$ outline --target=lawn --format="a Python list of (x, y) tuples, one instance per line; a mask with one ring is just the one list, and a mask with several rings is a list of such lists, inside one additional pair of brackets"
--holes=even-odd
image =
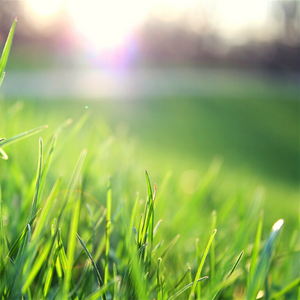
[(27, 130), (48, 124), (34, 135), (10, 144), (0, 139), (0, 146), (10, 158), (0, 161), (1, 210), (2, 220), (0, 230), (0, 299), (248, 299), (254, 299), (258, 294), (261, 299), (296, 299), (299, 295), (299, 105), (297, 95), (289, 94), (270, 98), (258, 97), (165, 97), (127, 101), (76, 99), (2, 99), (0, 103), (0, 136), (8, 139)]

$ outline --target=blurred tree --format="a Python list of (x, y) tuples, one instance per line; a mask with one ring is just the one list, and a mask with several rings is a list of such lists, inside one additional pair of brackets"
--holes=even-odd
[(292, 45), (299, 45), (300, 41), (300, 1), (272, 1), (272, 11), (275, 18), (279, 27), (278, 32), (278, 36), (279, 40), (285, 44)]

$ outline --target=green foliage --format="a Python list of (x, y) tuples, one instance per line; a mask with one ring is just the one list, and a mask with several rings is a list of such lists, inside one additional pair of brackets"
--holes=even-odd
[[(24, 210), (30, 212), (28, 220), (25, 214), (19, 218), (18, 223), (24, 226), (18, 237), (14, 237), (19, 229), (11, 227), (18, 225), (9, 222), (1, 226), (1, 299), (23, 298), (40, 299), (158, 299), (162, 300), (179, 299), (240, 299), (253, 299), (262, 290), (269, 299), (278, 299), (282, 297), (289, 299), (296, 297), (299, 280), (291, 268), (288, 282), (280, 283), (280, 274), (286, 260), (292, 259), (285, 255), (286, 247), (282, 248), (280, 253), (274, 256), (275, 251), (281, 229), (276, 224), (264, 243), (264, 247), (260, 251), (263, 223), (260, 194), (257, 192), (248, 210), (239, 212), (245, 215), (243, 219), (234, 221), (242, 230), (232, 239), (226, 218), (221, 222), (224, 213), (228, 214), (228, 208), (221, 207), (218, 213), (218, 222), (215, 210), (211, 217), (203, 216), (205, 222), (212, 222), (207, 228), (219, 227), (220, 238), (214, 239), (216, 230), (212, 234), (206, 247), (197, 244), (197, 256), (202, 257), (200, 261), (191, 257), (191, 247), (184, 242), (178, 244), (179, 234), (165, 244), (162, 239), (166, 231), (160, 220), (156, 225), (154, 205), (167, 208), (168, 198), (156, 204), (156, 198), (161, 196), (155, 185), (153, 190), (147, 170), (146, 172), (146, 198), (142, 212), (138, 195), (133, 203), (116, 207), (114, 185), (110, 177), (107, 185), (104, 180), (98, 188), (104, 189), (99, 195), (106, 196), (106, 210), (98, 200), (94, 205), (91, 201), (88, 180), (92, 165), (84, 169), (85, 149), (81, 154), (67, 188), (62, 187), (67, 184), (61, 178), (55, 179), (50, 192), (46, 192), (52, 175), (51, 166), (52, 159), (57, 160), (55, 156), (57, 133), (54, 133), (48, 147), (47, 159), (43, 162), (44, 151), (41, 137), (39, 145), (37, 176), (33, 182), (24, 192), (33, 194), (33, 202), (28, 201)], [(199, 237), (202, 241), (209, 232), (203, 227), (199, 227)], [(183, 267), (181, 260), (192, 262), (192, 268), (182, 271)], [(3, 198), (6, 213), (11, 214), (11, 206)], [(14, 191), (4, 188), (5, 198)], [(191, 281), (188, 275), (192, 272), (195, 278)], [(202, 189), (200, 194), (203, 198), (207, 192)], [(256, 236), (254, 229), (251, 222), (257, 225)], [(185, 224), (181, 224), (184, 230), (188, 230)], [(239, 255), (234, 258), (236, 251), (240, 251)], [(103, 177), (104, 171), (97, 174)], [(90, 161), (97, 160), (94, 156)], [(240, 248), (244, 246), (245, 252)], [(278, 258), (283, 255), (283, 259)]]

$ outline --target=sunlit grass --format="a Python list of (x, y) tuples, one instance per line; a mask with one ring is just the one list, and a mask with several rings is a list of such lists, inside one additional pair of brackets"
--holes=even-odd
[[(266, 299), (297, 299), (299, 295), (299, 227), (294, 221), (284, 230), (283, 220), (276, 221), (271, 210), (263, 211), (264, 190), (260, 188), (254, 191), (252, 200), (247, 202), (247, 195), (243, 190), (239, 190), (219, 202), (214, 199), (218, 191), (222, 194), (217, 177), (221, 169), (222, 159), (215, 158), (193, 193), (187, 194), (181, 191), (178, 177), (171, 175), (162, 168), (155, 171), (156, 184), (152, 184), (152, 175), (146, 171), (144, 176), (141, 165), (131, 142), (120, 132), (115, 133), (108, 124), (101, 120), (90, 122), (89, 114), (83, 114), (72, 122), (63, 110), (47, 111), (49, 126), (37, 127), (45, 115), (42, 109), (37, 109), (33, 112), (24, 108), (21, 117), (22, 104), (0, 103), (0, 128), (1, 132), (0, 147), (7, 146), (0, 162), (0, 299), (158, 299), (162, 300), (181, 299), (253, 299), (259, 294)], [(271, 228), (263, 225), (266, 214), (276, 224)], [(4, 57), (8, 57), (7, 47)]]

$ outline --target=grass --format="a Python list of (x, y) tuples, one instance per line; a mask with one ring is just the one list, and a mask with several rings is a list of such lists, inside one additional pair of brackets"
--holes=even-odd
[[(246, 100), (240, 107), (234, 100), (222, 109), (212, 101), (189, 99), (168, 99), (161, 102), (98, 104), (91, 102), (0, 102), (0, 134), (8, 139), (0, 139), (0, 149), (5, 160), (0, 160), (0, 214), (0, 299), (247, 299), (255, 299), (257, 295), (263, 299), (296, 299), (300, 297), (299, 262), (299, 211), (294, 211), (297, 204), (297, 172), (294, 167), (297, 155), (294, 102), (288, 106), (274, 99), (274, 119), (283, 114), (289, 114), (288, 122), (271, 124), (265, 119), (266, 101), (249, 104)], [(274, 190), (275, 200), (264, 206), (264, 188), (254, 188), (256, 180), (242, 188), (235, 187), (251, 180), (250, 173), (258, 169), (266, 183), (266, 190)], [(255, 105), (260, 108), (255, 120), (264, 120), (260, 127), (254, 122), (246, 123), (246, 112)], [(247, 158), (244, 168), (235, 169), (245, 182), (230, 173), (230, 167), (243, 162)], [(274, 144), (279, 147), (282, 164), (272, 159)], [(221, 169), (221, 159), (213, 158), (224, 150), (225, 163)], [(172, 126), (166, 111), (172, 109), (172, 118), (179, 118)], [(198, 119), (205, 120), (206, 130), (200, 130)], [(143, 166), (148, 164), (150, 172), (142, 176)], [(207, 163), (197, 159), (199, 148)], [(276, 193), (277, 181), (283, 189), (282, 194)], [(194, 169), (186, 174), (187, 184), (181, 171)], [(267, 138), (269, 142), (259, 149), (260, 143)], [(172, 176), (168, 171), (171, 164), (175, 168)], [(235, 151), (226, 153), (229, 143)], [(231, 185), (230, 189), (224, 188), (223, 180)], [(9, 48), (5, 48), (3, 57), (8, 57)], [(206, 172), (201, 173), (201, 181), (196, 175), (205, 168)], [(185, 109), (189, 117), (182, 121)], [(260, 169), (260, 162), (270, 160)], [(279, 220), (278, 214), (284, 215), (285, 221)], [(215, 138), (224, 134), (227, 139)], [(238, 129), (248, 134), (245, 138)], [(238, 119), (241, 129), (235, 126)], [(110, 116), (106, 123), (103, 116)], [(250, 136), (252, 143), (245, 143)], [(286, 208), (288, 200), (292, 207)], [(188, 135), (186, 126), (192, 131)], [(219, 151), (210, 153), (215, 147)], [(135, 135), (138, 141), (130, 139)], [(12, 33), (7, 40), (12, 41)], [(172, 105), (172, 101), (182, 106)], [(157, 184), (152, 185), (152, 177)], [(284, 141), (285, 147), (279, 146)], [(132, 129), (126, 130), (128, 124)]]

